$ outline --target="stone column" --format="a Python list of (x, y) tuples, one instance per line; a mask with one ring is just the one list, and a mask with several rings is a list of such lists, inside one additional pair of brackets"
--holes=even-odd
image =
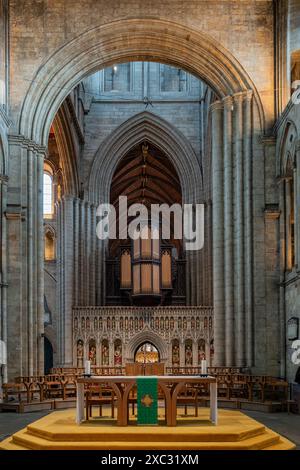
[[(8, 177), (4, 175), (0, 175), (0, 204), (1, 212), (0, 210), (1, 238), (1, 249), (2, 253), (1, 260), (0, 301), (0, 306), (1, 310), (0, 315), (0, 338), (7, 346), (7, 237), (6, 216), (5, 216), (7, 201), (7, 187)], [(3, 383), (7, 382), (7, 365), (2, 365), (2, 377), (0, 377), (0, 388), (2, 384), (1, 380), (3, 380)]]
[(28, 293), (28, 320), (27, 318), (28, 326), (28, 375), (34, 375), (34, 353), (33, 348), (34, 328), (33, 307), (34, 281), (33, 277), (34, 275), (33, 271), (34, 253), (34, 220), (33, 222), (34, 215), (33, 192), (33, 178), (34, 166), (33, 157), (34, 159), (33, 151), (30, 149), (27, 156), (27, 228), (27, 252), (28, 256), (27, 265)]
[(234, 171), (235, 175), (234, 194), (234, 206), (235, 212), (234, 216), (235, 220), (234, 227), (234, 269), (235, 283), (234, 287), (235, 291), (235, 335), (236, 357), (236, 365), (240, 367), (245, 366), (245, 316), (244, 293), (244, 204), (243, 206), (244, 176), (243, 145), (243, 93), (239, 93), (234, 96)]
[(74, 199), (72, 196), (64, 195), (61, 200), (58, 221), (58, 232), (60, 236), (60, 246), (59, 273), (58, 282), (61, 283), (60, 289), (59, 316), (60, 363), (63, 365), (72, 365), (73, 361), (72, 346), (72, 312), (74, 301), (74, 234), (75, 230), (74, 217)]
[(227, 97), (223, 100), (224, 104), (224, 140), (223, 144), (224, 160), (224, 253), (225, 301), (225, 334), (226, 338), (225, 351), (225, 362), (226, 366), (234, 366), (234, 290), (233, 281), (234, 277), (233, 260), (233, 176), (232, 141), (232, 124), (233, 102), (232, 97)]
[(95, 250), (96, 244), (96, 227), (95, 223), (96, 221), (95, 212), (95, 208), (92, 204), (92, 206), (90, 206), (90, 214), (91, 219), (90, 226), (91, 248), (90, 257), (90, 289), (89, 287), (90, 293), (90, 299), (89, 301), (90, 305), (95, 305), (95, 260), (96, 248)]
[(213, 286), (215, 330), (215, 361), (216, 365), (221, 366), (225, 364), (225, 323), (224, 300), (224, 262), (223, 258), (224, 248), (224, 212), (223, 203), (224, 197), (223, 184), (223, 155), (222, 151), (223, 147), (223, 103), (217, 101), (211, 106), (212, 118), (212, 130), (214, 137), (212, 140), (212, 189), (213, 211)]
[(86, 249), (85, 230), (85, 204), (83, 200), (79, 201), (80, 210), (79, 233), (79, 244), (80, 248), (79, 253), (79, 271), (78, 276), (79, 274), (80, 290), (80, 305), (85, 305), (85, 276), (84, 267), (86, 258), (85, 253)]
[(44, 331), (44, 231), (43, 208), (43, 186), (44, 164), (44, 155), (37, 154), (36, 158), (37, 172), (37, 183), (36, 187), (37, 201), (36, 213), (37, 217), (36, 223), (37, 227), (37, 241), (36, 260), (37, 282), (37, 305), (36, 309), (37, 321), (37, 370), (39, 374), (44, 374), (44, 339), (43, 335)]
[(80, 210), (79, 198), (74, 198), (74, 224), (75, 228), (74, 233), (74, 271), (75, 269), (74, 278), (74, 305), (80, 305), (80, 287), (79, 272), (80, 268), (79, 263), (79, 249), (80, 243), (79, 236), (80, 236), (79, 232)]
[(10, 151), (10, 178), (7, 191), (7, 207), (6, 214), (8, 235), (10, 240), (10, 248), (8, 252), (10, 270), (9, 285), (7, 291), (9, 309), (7, 316), (8, 365), (10, 377), (21, 375), (34, 375), (43, 373), (44, 368), (43, 349), (44, 315), (44, 245), (43, 222), (43, 168), (44, 156), (46, 149), (36, 143), (21, 136), (10, 135), (9, 139)]
[(285, 287), (284, 283), (285, 279), (286, 254), (285, 239), (285, 193), (284, 189), (285, 181), (282, 177), (279, 180), (279, 208), (280, 214), (279, 223), (280, 245), (280, 279), (279, 302), (280, 333), (280, 343), (281, 359), (280, 376), (284, 379), (286, 376), (286, 331), (285, 324), (286, 326), (285, 303)]
[(244, 113), (243, 126), (244, 124), (243, 141), (244, 169), (244, 226), (245, 248), (245, 269), (244, 273), (245, 277), (245, 320), (246, 342), (245, 346), (246, 358), (246, 363), (247, 367), (251, 367), (253, 364), (253, 281), (253, 226), (252, 222), (253, 218), (252, 201), (252, 180), (253, 176), (252, 167), (252, 100), (253, 94), (251, 90), (245, 93), (244, 106)]

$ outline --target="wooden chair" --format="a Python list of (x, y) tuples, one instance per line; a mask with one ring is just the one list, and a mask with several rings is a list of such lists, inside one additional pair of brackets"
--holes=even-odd
[(45, 376), (44, 385), (44, 394), (45, 398), (49, 399), (56, 398), (63, 398), (63, 387), (61, 377), (61, 376), (56, 374), (54, 375), (49, 375)]
[(108, 387), (104, 387), (100, 385), (95, 385), (91, 384), (93, 385), (89, 385), (86, 391), (86, 420), (88, 421), (91, 416), (92, 418), (92, 410), (93, 406), (99, 406), (99, 416), (102, 417), (102, 406), (109, 404), (111, 405), (111, 416), (113, 419), (115, 415), (114, 411), (115, 399), (115, 395), (112, 389)]
[(194, 414), (196, 418), (198, 415), (198, 388), (194, 386), (190, 385), (186, 385), (186, 386), (182, 392), (181, 392), (177, 398), (177, 406), (184, 405), (184, 413), (186, 417), (188, 415), (187, 410), (188, 405), (193, 405), (194, 407)]
[(272, 377), (267, 377), (265, 382), (264, 385), (264, 390), (263, 399), (264, 401), (268, 400), (277, 401), (284, 401), (286, 402), (288, 400), (289, 390), (288, 382), (284, 381), (284, 380)]
[[(3, 400), (6, 404), (7, 403), (11, 401), (18, 401), (20, 404), (22, 401), (26, 401), (27, 397), (28, 396), (27, 391), (23, 383), (5, 383), (2, 385), (3, 393)], [(23, 397), (25, 397), (25, 400), (23, 400)]]
[(218, 397), (221, 398), (229, 399), (230, 395), (231, 381), (231, 375), (227, 374), (222, 374), (215, 376), (217, 377), (218, 391)]
[(77, 388), (76, 385), (76, 376), (75, 374), (71, 374), (66, 376), (65, 376), (61, 379), (62, 391), (62, 396), (63, 400), (65, 400), (72, 397), (76, 397)]
[(229, 399), (233, 399), (231, 398), (238, 399), (249, 400), (249, 389), (247, 381), (247, 376), (240, 374), (232, 374), (231, 376), (231, 380), (229, 390)]

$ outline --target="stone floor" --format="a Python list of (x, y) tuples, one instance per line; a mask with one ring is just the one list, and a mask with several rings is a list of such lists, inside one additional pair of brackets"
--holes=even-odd
[(25, 427), (29, 424), (33, 422), (50, 413), (52, 411), (40, 411), (42, 412), (37, 412), (23, 413), (21, 414), (13, 412), (0, 412), (0, 441), (6, 438)]
[(283, 413), (266, 413), (254, 411), (243, 411), (244, 413), (256, 420), (262, 423), (269, 428), (287, 438), (296, 444), (296, 449), (300, 451), (300, 415)]
[[(285, 413), (267, 413), (250, 411), (246, 411), (245, 414), (264, 424), (271, 429), (292, 441), (296, 444), (298, 450), (300, 450), (300, 415), (289, 414)], [(48, 410), (43, 412), (36, 412), (20, 414), (11, 412), (0, 413), (0, 441), (4, 439), (19, 430), (25, 427), (30, 423), (48, 414)]]

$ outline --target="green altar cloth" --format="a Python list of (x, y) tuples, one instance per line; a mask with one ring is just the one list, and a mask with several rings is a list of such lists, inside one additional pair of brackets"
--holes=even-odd
[(154, 377), (137, 377), (137, 400), (138, 424), (143, 425), (154, 425), (158, 424), (158, 381), (157, 377)]

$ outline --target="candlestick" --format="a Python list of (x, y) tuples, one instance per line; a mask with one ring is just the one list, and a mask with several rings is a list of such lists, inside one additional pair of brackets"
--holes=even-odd
[(85, 374), (87, 375), (91, 375), (91, 363), (88, 359), (86, 362), (85, 360)]
[(207, 361), (205, 360), (201, 360), (201, 374), (206, 375), (207, 373)]

